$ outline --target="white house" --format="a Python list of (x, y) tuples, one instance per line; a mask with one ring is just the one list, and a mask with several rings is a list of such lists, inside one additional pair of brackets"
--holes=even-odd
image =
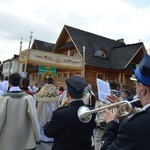
[(3, 61), (3, 66), (2, 71), (3, 77), (9, 76), (10, 74), (18, 72), (19, 73), (21, 73), (23, 69), (21, 68), (23, 68), (23, 64), (20, 64), (19, 66), (18, 61), (18, 55), (13, 55), (15, 56), (11, 59), (10, 59)]

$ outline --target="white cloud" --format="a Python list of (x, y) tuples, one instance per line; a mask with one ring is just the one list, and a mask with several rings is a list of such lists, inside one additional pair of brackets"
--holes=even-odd
[(127, 44), (139, 42), (139, 38), (142, 42), (143, 41), (147, 50), (150, 46), (150, 42), (149, 29), (150, 24), (148, 20), (150, 12), (150, 1), (146, 0), (141, 3), (139, 0), (103, 0), (93, 0), (95, 1), (79, 0), (74, 1), (66, 0), (58, 0), (52, 1), (46, 0), (40, 1), (42, 0), (25, 0), (27, 1), (19, 0), (12, 0), (6, 1), (0, 0), (0, 5), (3, 6), (0, 10), (0, 16), (1, 20), (0, 29), (0, 36), (1, 40), (0, 45), (1, 49), (0, 50), (1, 56), (0, 60), (10, 59), (15, 54), (17, 54), (20, 46), (20, 38), (23, 37), (23, 49), (26, 49), (28, 46), (30, 31), (33, 31), (33, 39), (37, 39), (53, 43), (55, 43), (64, 25), (65, 24), (77, 28), (100, 35), (109, 38), (114, 39), (118, 39), (123, 38)]

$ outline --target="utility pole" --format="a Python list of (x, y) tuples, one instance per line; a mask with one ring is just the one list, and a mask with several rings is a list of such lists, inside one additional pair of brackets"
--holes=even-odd
[[(24, 38), (21, 38), (20, 44), (20, 48), (19, 55), (19, 57), (22, 49), (22, 42), (23, 44), (22, 39)], [(18, 72), (19, 74), (20, 63), (18, 58)]]
[(30, 32), (30, 37), (28, 49), (26, 54), (26, 58), (24, 72), (24, 76), (26, 76), (26, 72), (28, 60), (30, 47), (32, 38), (33, 36), (32, 37), (33, 31)]

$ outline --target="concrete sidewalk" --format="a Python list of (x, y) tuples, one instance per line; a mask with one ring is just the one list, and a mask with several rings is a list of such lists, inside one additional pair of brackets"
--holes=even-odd
[(38, 144), (36, 150), (51, 150), (53, 143), (48, 143), (40, 142), (42, 143)]

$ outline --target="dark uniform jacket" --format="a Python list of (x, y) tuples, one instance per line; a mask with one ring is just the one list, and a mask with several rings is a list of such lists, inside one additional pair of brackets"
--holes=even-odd
[(54, 141), (53, 145), (52, 150), (90, 150), (91, 148), (91, 137), (93, 133), (93, 129), (95, 128), (95, 124), (94, 115), (92, 119), (89, 123), (84, 123), (80, 121), (77, 115), (77, 112), (80, 106), (83, 106), (84, 104), (82, 100), (78, 100), (80, 101), (75, 101), (71, 102), (68, 106), (60, 108), (53, 112), (53, 115), (50, 122), (47, 123), (44, 128), (44, 132), (46, 136), (55, 138), (54, 139)]
[(140, 112), (130, 117), (125, 119), (120, 125), (120, 126), (114, 121), (109, 122), (106, 127), (106, 131), (101, 140), (101, 142), (102, 146), (100, 150), (150, 150), (150, 107), (149, 107), (144, 111)]

